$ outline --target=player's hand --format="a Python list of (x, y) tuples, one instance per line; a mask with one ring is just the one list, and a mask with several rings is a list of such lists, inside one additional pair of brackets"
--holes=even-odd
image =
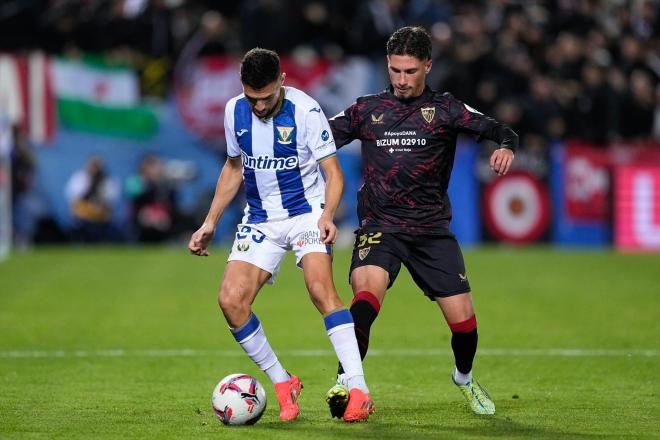
[(334, 244), (337, 236), (337, 228), (333, 221), (331, 217), (326, 215), (321, 215), (321, 216), (318, 222), (318, 226), (321, 234), (321, 239), (324, 244)]
[(215, 233), (215, 227), (204, 224), (192, 235), (188, 245), (188, 248), (191, 254), (199, 256), (209, 256), (208, 247), (212, 240)]
[(491, 155), (490, 162), (490, 166), (492, 170), (501, 176), (505, 175), (509, 170), (513, 161), (514, 157), (513, 151), (507, 148), (499, 148)]

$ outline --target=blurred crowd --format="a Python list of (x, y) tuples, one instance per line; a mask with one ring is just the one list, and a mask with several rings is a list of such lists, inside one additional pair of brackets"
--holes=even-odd
[(51, 53), (102, 52), (108, 57), (127, 61), (142, 73), (143, 94), (161, 96), (168, 94), (174, 64), (187, 51), (197, 54), (240, 54), (253, 46), (267, 46), (284, 54), (309, 53), (335, 60), (357, 54), (382, 63), (386, 38), (400, 26), (411, 24), (426, 26), (435, 40), (434, 67), (430, 80), (432, 88), (449, 91), (474, 107), (513, 126), (529, 149), (557, 140), (574, 137), (599, 144), (621, 140), (660, 137), (660, 116), (656, 114), (660, 95), (660, 2), (647, 0), (569, 0), (547, 1), (463, 0), (270, 0), (219, 1), (205, 0), (5, 0), (0, 3), (0, 51), (41, 48)]
[[(102, 156), (92, 155), (88, 157), (81, 168), (73, 171), (62, 190), (67, 203), (71, 222), (67, 225), (59, 224), (53, 216), (43, 195), (35, 188), (36, 162), (25, 136), (18, 136), (12, 157), (12, 185), (13, 237), (14, 245), (19, 249), (28, 247), (34, 242), (41, 243), (70, 241), (84, 243), (101, 243), (125, 241), (135, 241), (146, 243), (177, 241), (196, 225), (197, 219), (182, 211), (178, 202), (178, 187), (193, 178), (188, 164), (173, 160), (166, 162), (153, 152), (145, 153), (137, 165), (137, 169), (122, 180), (113, 175)], [(121, 208), (121, 198), (126, 200), (126, 210)], [(209, 204), (205, 197), (204, 204)]]
[[(431, 88), (448, 91), (471, 106), (506, 123), (519, 133), (523, 150), (546, 158), (551, 144), (573, 138), (601, 146), (620, 142), (657, 141), (660, 137), (660, 0), (559, 0), (555, 1), (455, 0), (249, 0), (234, 1), (196, 0), (0, 0), (0, 52), (22, 52), (38, 49), (54, 55), (75, 56), (84, 53), (97, 53), (110, 60), (129, 64), (139, 73), (142, 96), (165, 100), (172, 92), (176, 70), (190, 59), (207, 55), (225, 55), (237, 58), (254, 46), (268, 47), (290, 57), (323, 58), (337, 64), (356, 56), (368, 61), (381, 76), (374, 79), (374, 92), (385, 87), (385, 41), (394, 30), (405, 25), (423, 25), (434, 39), (433, 68), (428, 79)], [(108, 208), (118, 193), (131, 199), (132, 239), (156, 242), (176, 235), (180, 217), (172, 186), (155, 184), (163, 169), (157, 157), (146, 157), (134, 178), (120, 185), (102, 182), (106, 177), (101, 158), (91, 158), (80, 174), (73, 176), (66, 191), (76, 222), (72, 237), (83, 241), (112, 239), (117, 233), (108, 226)], [(28, 188), (35, 164), (19, 132), (13, 154), (15, 174), (14, 191), (19, 193)], [(45, 226), (32, 227), (29, 221), (18, 221), (16, 227), (22, 229), (43, 231)], [(14, 205), (15, 215), (37, 208), (18, 205)], [(106, 204), (96, 210), (88, 203), (97, 199)]]
[(178, 182), (166, 168), (166, 164), (156, 154), (148, 153), (140, 161), (137, 172), (128, 176), (124, 184), (123, 192), (128, 201), (128, 230), (119, 230), (113, 219), (113, 211), (122, 192), (121, 184), (108, 171), (103, 159), (98, 156), (91, 156), (86, 162), (83, 168), (74, 172), (69, 179), (65, 188), (66, 198), (70, 207), (72, 221), (71, 239), (80, 242), (104, 242), (129, 240), (149, 243), (165, 241), (173, 238), (190, 226), (188, 219), (180, 212), (177, 200), (177, 190)]

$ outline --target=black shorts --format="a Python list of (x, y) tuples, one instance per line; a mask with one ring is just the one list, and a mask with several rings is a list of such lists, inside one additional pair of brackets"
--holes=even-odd
[(416, 284), (421, 288), (424, 294), (432, 300), (438, 297), (446, 297), (463, 293), (470, 291), (463, 258), (459, 245), (453, 235), (418, 235), (398, 233), (363, 232), (359, 230), (356, 233), (356, 240), (353, 251), (349, 276), (355, 268), (368, 265), (374, 265), (382, 268), (389, 273), (389, 288), (393, 285), (403, 262)]

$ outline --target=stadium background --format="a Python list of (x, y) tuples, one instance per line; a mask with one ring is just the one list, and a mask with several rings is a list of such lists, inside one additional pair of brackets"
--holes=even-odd
[[(0, 439), (180, 438), (333, 439), (343, 437), (375, 439), (434, 438), (658, 438), (660, 330), (659, 277), (660, 205), (658, 89), (660, 4), (654, 1), (620, 1), (246, 0), (240, 1), (124, 0), (0, 0), (0, 252), (9, 256), (0, 263)], [(436, 307), (423, 297), (405, 270), (399, 275), (372, 330), (370, 354), (363, 364), (378, 411), (367, 423), (351, 427), (330, 418), (323, 397), (334, 380), (336, 361), (320, 318), (306, 298), (303, 280), (290, 255), (284, 262), (276, 284), (265, 288), (254, 306), (281, 361), (304, 380), (300, 421), (280, 424), (272, 388), (267, 386), (269, 405), (262, 420), (252, 428), (229, 430), (215, 420), (209, 401), (214, 384), (227, 373), (244, 372), (267, 381), (234, 342), (217, 307), (216, 291), (242, 201), (235, 203), (223, 221), (210, 259), (189, 256), (184, 244), (205, 213), (224, 155), (221, 120), (225, 100), (240, 91), (236, 65), (244, 51), (258, 44), (279, 50), (290, 81), (317, 97), (329, 117), (349, 104), (359, 94), (379, 91), (387, 85), (383, 45), (388, 34), (402, 24), (423, 24), (432, 32), (435, 47), (431, 86), (450, 91), (476, 108), (512, 125), (522, 138), (512, 177), (494, 179), (485, 162), (491, 147), (461, 140), (452, 181), (453, 227), (462, 242), (477, 309), (480, 342), (474, 373), (496, 401), (498, 414), (487, 419), (472, 416), (449, 378), (452, 360), (449, 331)], [(78, 173), (94, 156), (90, 169), (103, 162), (110, 178), (103, 193), (111, 202), (111, 225), (82, 225), (73, 216), (70, 201), (82, 185)], [(338, 152), (348, 181), (339, 219), (344, 246), (350, 244), (355, 223), (355, 192), (360, 183), (359, 147), (355, 144)], [(345, 302), (352, 296), (346, 280), (351, 247), (338, 247), (334, 261), (335, 282)], [(10, 212), (14, 216), (13, 251), (9, 252)], [(144, 192), (148, 178), (155, 191)]]
[[(660, 8), (657, 2), (585, 1), (530, 2), (397, 0), (387, 1), (254, 0), (241, 2), (117, 0), (3, 1), (0, 10), (0, 103), (4, 162), (13, 162), (13, 234), (16, 247), (24, 248), (36, 243), (84, 241), (144, 241), (183, 242), (204, 216), (225, 152), (222, 122), (224, 102), (241, 90), (236, 66), (244, 50), (260, 45), (280, 51), (289, 84), (305, 89), (320, 102), (327, 116), (335, 115), (361, 94), (377, 92), (387, 85), (384, 44), (389, 33), (404, 24), (426, 25), (434, 39), (434, 67), (428, 81), (433, 88), (449, 91), (475, 108), (512, 126), (522, 138), (511, 177), (495, 180), (485, 165), (491, 146), (463, 140), (460, 145), (450, 190), (455, 211), (453, 228), (465, 246), (496, 240), (516, 243), (547, 242), (568, 245), (614, 245), (622, 249), (660, 249), (660, 138), (659, 39)], [(65, 196), (67, 182), (93, 155), (104, 162), (114, 190), (110, 198), (112, 226), (83, 234), (71, 213), (73, 198)], [(136, 188), (141, 160), (153, 154), (165, 164), (158, 184), (166, 188), (171, 205), (156, 213), (156, 234), (140, 234)], [(359, 146), (351, 145), (338, 154), (348, 181), (338, 221), (343, 228), (342, 244), (350, 245), (355, 219), (355, 193), (360, 183)], [(220, 224), (218, 241), (229, 241), (244, 202), (238, 199)], [(5, 214), (9, 195), (2, 199)]]

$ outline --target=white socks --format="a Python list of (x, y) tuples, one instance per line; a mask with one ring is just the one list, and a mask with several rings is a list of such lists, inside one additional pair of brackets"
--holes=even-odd
[(455, 368), (453, 374), (453, 379), (456, 384), (461, 385), (465, 385), (471, 381), (472, 379), (472, 372), (470, 371), (469, 373), (465, 374), (462, 373)]
[(333, 346), (337, 356), (344, 370), (344, 375), (345, 381), (349, 389), (357, 388), (366, 393), (370, 392), (369, 391), (364, 378), (362, 363), (355, 335), (354, 324), (350, 312), (346, 309), (340, 309), (331, 313), (324, 318), (327, 333)]
[(274, 383), (284, 382), (290, 379), (290, 376), (283, 367), (269, 344), (260, 322), (253, 312), (246, 324), (236, 329), (230, 328), (234, 337), (248, 355), (270, 379)]
[[(369, 391), (364, 378), (364, 374), (351, 314), (347, 309), (340, 309), (328, 315), (324, 318), (327, 333), (344, 371), (345, 382), (349, 389), (357, 388), (366, 393)], [(250, 358), (269, 378), (274, 383), (283, 382), (289, 380), (290, 376), (281, 364), (268, 342), (260, 322), (253, 312), (245, 324), (238, 328), (230, 328), (235, 339), (242, 347)]]

